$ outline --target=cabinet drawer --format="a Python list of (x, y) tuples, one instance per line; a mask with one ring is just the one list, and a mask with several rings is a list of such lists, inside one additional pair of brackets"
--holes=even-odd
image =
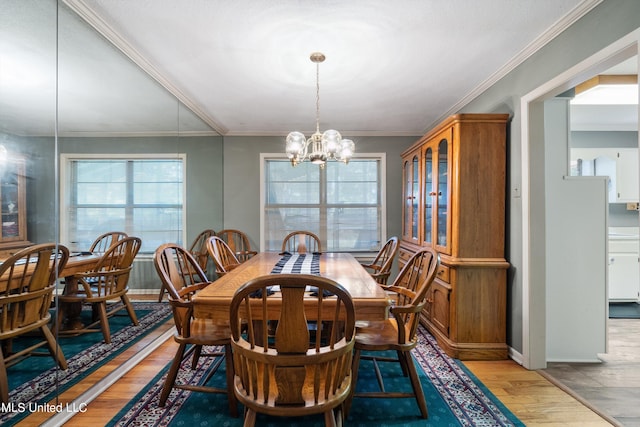
[(611, 239), (613, 240), (609, 240), (609, 245), (608, 249), (610, 253), (638, 253), (639, 249), (639, 244), (638, 240), (615, 240)]
[(409, 250), (404, 248), (400, 248), (398, 252), (398, 257), (399, 259), (403, 264), (407, 262), (415, 252)]
[(450, 271), (449, 267), (444, 265), (440, 265), (437, 272), (436, 277), (440, 279), (442, 281), (448, 283), (450, 283)]

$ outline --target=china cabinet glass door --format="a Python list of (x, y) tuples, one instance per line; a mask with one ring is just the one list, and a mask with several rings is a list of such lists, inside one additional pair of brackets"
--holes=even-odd
[(433, 149), (428, 146), (424, 153), (424, 221), (423, 242), (429, 244), (433, 244), (433, 216), (434, 202), (433, 194), (434, 190), (433, 171)]
[(448, 139), (444, 138), (439, 141), (437, 152), (437, 157), (438, 161), (437, 168), (437, 188), (435, 193), (436, 207), (436, 225), (434, 229), (437, 233), (436, 240), (436, 249), (448, 253), (449, 229), (449, 150), (450, 145)]
[(9, 157), (3, 160), (0, 169), (0, 193), (2, 224), (0, 243), (22, 241), (26, 239), (26, 224), (24, 223), (26, 216), (24, 209), (25, 202), (24, 195), (24, 164), (22, 160)]
[(418, 241), (419, 225), (419, 186), (420, 182), (419, 175), (419, 159), (417, 154), (409, 156), (403, 165), (403, 169), (404, 181), (403, 185), (404, 189), (403, 193), (404, 197), (404, 219), (403, 238)]
[(418, 238), (419, 218), (419, 193), (420, 189), (419, 170), (419, 161), (417, 155), (413, 157), (412, 164), (412, 169), (413, 174), (412, 185), (413, 185), (412, 192), (412, 221), (411, 238), (415, 240), (419, 239)]

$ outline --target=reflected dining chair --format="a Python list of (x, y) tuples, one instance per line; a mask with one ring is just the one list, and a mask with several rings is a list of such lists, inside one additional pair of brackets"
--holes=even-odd
[[(354, 386), (346, 405), (347, 412), (354, 397), (385, 398), (415, 398), (422, 417), (428, 418), (427, 405), (420, 381), (410, 352), (418, 344), (417, 331), (421, 312), (426, 302), (428, 291), (435, 278), (439, 263), (439, 254), (433, 248), (424, 248), (413, 255), (407, 262), (391, 285), (384, 287), (389, 293), (394, 294), (389, 319), (378, 321), (357, 322), (355, 348), (353, 360), (353, 376)], [(385, 389), (377, 362), (399, 362), (404, 376), (409, 376), (413, 393), (389, 391)], [(381, 392), (357, 392), (356, 387), (360, 359), (372, 360)], [(374, 352), (394, 351), (396, 356), (382, 355)]]
[(313, 233), (308, 231), (293, 231), (286, 236), (283, 240), (281, 251), (283, 253), (287, 252), (292, 253), (303, 253), (310, 252), (308, 253), (322, 252), (321, 243), (319, 237)]
[(217, 236), (224, 240), (240, 262), (245, 262), (253, 256), (257, 254), (257, 251), (251, 250), (249, 240), (246, 234), (241, 231), (233, 229), (226, 229), (217, 233)]
[[(164, 407), (172, 389), (176, 388), (195, 391), (227, 394), (229, 402), (229, 411), (232, 416), (237, 417), (238, 413), (237, 401), (232, 390), (232, 384), (234, 373), (230, 342), (230, 331), (228, 323), (217, 323), (209, 319), (193, 318), (193, 312), (192, 297), (201, 289), (211, 284), (195, 258), (191, 253), (178, 245), (169, 243), (162, 245), (155, 251), (154, 258), (155, 268), (169, 295), (169, 303), (172, 308), (176, 332), (173, 338), (179, 345), (164, 383), (159, 402), (159, 406)], [(223, 389), (199, 385), (181, 384), (176, 384), (176, 379), (182, 363), (193, 352), (193, 357), (191, 366), (194, 370), (200, 357), (218, 357), (204, 384), (214, 375), (224, 358), (225, 361), (227, 388)], [(202, 346), (224, 346), (224, 351), (202, 352)]]
[[(64, 246), (53, 243), (46, 243), (29, 247), (19, 251), (0, 264), (0, 339), (2, 346), (0, 353), (0, 397), (3, 403), (7, 403), (9, 390), (6, 368), (18, 362), (38, 348), (47, 345), (50, 353), (57, 365), (62, 369), (67, 369), (67, 363), (64, 355), (48, 325), (51, 318), (49, 310), (56, 284), (57, 273), (65, 267), (69, 257), (69, 250)], [(12, 347), (13, 339), (26, 334), (31, 334), (39, 329), (44, 339), (14, 353)]]
[[(326, 426), (342, 425), (344, 412), (341, 408), (351, 389), (351, 372), (355, 323), (354, 305), (348, 292), (333, 280), (314, 275), (294, 274), (279, 274), (258, 277), (246, 283), (236, 291), (230, 306), (231, 343), (235, 367), (234, 387), (235, 395), (245, 408), (244, 426), (254, 426), (258, 413), (274, 416), (300, 416), (323, 413)], [(266, 328), (260, 327), (271, 315), (276, 316), (277, 326), (274, 337), (270, 337)], [(274, 314), (269, 302), (275, 298), (281, 298), (281, 309)], [(313, 324), (319, 326), (320, 330), (311, 330), (306, 313), (313, 313)], [(269, 296), (275, 285), (279, 286), (279, 295)]]
[[(192, 242), (188, 250), (194, 257), (201, 268), (206, 274), (207, 271), (207, 266), (209, 257), (206, 246), (206, 242), (209, 237), (216, 235), (216, 232), (212, 229), (206, 229), (201, 231)], [(158, 297), (158, 302), (161, 302), (165, 294), (166, 290), (161, 283), (160, 291)]]
[(388, 239), (387, 241), (379, 251), (373, 261), (369, 264), (362, 264), (370, 273), (374, 280), (382, 285), (386, 285), (389, 277), (391, 268), (398, 249), (398, 240), (395, 236)]
[(128, 237), (127, 233), (118, 231), (110, 231), (112, 232), (107, 232), (97, 237), (94, 241), (90, 247), (89, 251), (94, 254), (101, 255), (105, 253), (111, 246), (124, 238)]
[[(127, 237), (112, 245), (103, 255), (91, 271), (75, 274), (67, 281), (64, 292), (57, 297), (60, 303), (58, 311), (57, 325), (59, 330), (69, 304), (77, 303), (82, 304), (91, 304), (99, 320), (83, 328), (64, 331), (64, 333), (81, 333), (102, 331), (105, 343), (111, 343), (111, 338), (108, 318), (112, 317), (116, 312), (125, 308), (134, 325), (139, 325), (135, 312), (127, 294), (128, 290), (128, 281), (134, 259), (141, 247), (141, 239), (137, 237)], [(106, 304), (112, 300), (120, 300), (123, 305), (115, 304)], [(100, 329), (91, 329), (99, 323)]]
[(206, 245), (208, 253), (212, 259), (216, 268), (216, 273), (218, 277), (220, 277), (239, 266), (240, 262), (231, 249), (222, 239), (216, 236), (212, 236), (207, 240)]

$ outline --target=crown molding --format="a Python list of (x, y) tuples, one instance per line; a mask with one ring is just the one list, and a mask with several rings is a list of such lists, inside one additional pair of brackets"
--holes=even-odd
[[(349, 137), (353, 138), (362, 137), (413, 137), (418, 138), (422, 136), (423, 134), (412, 131), (343, 131), (339, 133), (344, 137)], [(252, 137), (280, 137), (285, 138), (290, 131), (231, 131), (223, 135), (229, 137), (233, 136)], [(313, 131), (309, 131), (304, 134), (312, 135)]]
[(424, 133), (451, 115), (457, 113), (468, 104), (516, 68), (550, 42), (556, 37), (593, 9), (605, 0), (584, 0), (568, 13), (560, 19), (552, 26), (530, 43), (502, 67), (477, 86), (458, 102), (425, 129)]
[(210, 117), (194, 102), (160, 72), (156, 66), (149, 61), (114, 30), (92, 9), (81, 0), (63, 0), (61, 1), (77, 14), (118, 49), (134, 63), (138, 66), (176, 98), (219, 134), (223, 135), (229, 130), (218, 123)]

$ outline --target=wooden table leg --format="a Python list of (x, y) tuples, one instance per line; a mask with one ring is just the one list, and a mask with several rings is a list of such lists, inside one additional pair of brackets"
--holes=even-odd
[[(60, 331), (66, 331), (79, 330), (84, 328), (84, 324), (81, 320), (82, 302), (61, 302), (61, 308), (65, 315), (62, 323), (60, 326)], [(78, 281), (72, 276), (67, 276), (65, 279), (65, 286), (64, 293), (70, 295), (76, 294), (78, 289)]]

